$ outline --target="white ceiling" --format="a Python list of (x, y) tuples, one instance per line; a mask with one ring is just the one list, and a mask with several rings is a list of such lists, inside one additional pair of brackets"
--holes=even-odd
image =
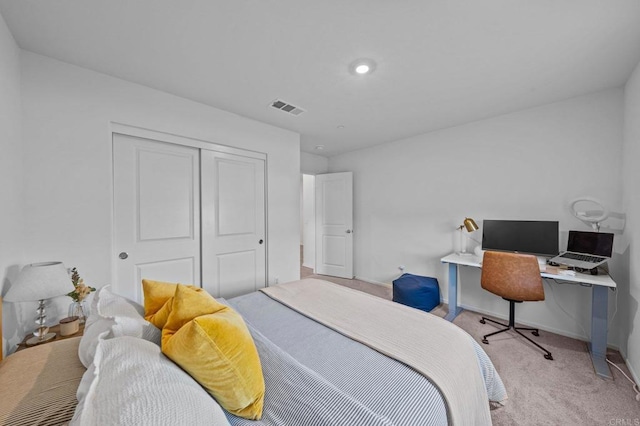
[[(430, 0), (133, 0), (0, 0), (0, 11), (21, 48), (141, 84), (301, 133), (302, 151), (329, 156), (369, 146), (624, 84), (640, 57), (640, 0), (494, 0), (472, 1)], [(348, 65), (359, 56), (376, 60), (378, 69), (368, 77), (349, 74)], [(308, 111), (297, 117), (270, 108), (270, 102), (278, 97)], [(326, 145), (323, 151), (313, 150), (319, 144)]]

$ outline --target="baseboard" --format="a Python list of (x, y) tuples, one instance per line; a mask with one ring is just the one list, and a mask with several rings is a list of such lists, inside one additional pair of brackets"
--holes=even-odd
[(387, 287), (391, 287), (392, 285), (388, 283), (381, 282), (373, 280), (369, 278), (357, 276), (354, 277), (354, 278), (359, 280), (378, 285), (381, 285)]
[(625, 353), (621, 350), (619, 350), (620, 353), (630, 373), (632, 381), (633, 379), (635, 383), (635, 384), (639, 386), (640, 386), (640, 377), (635, 371), (629, 361), (627, 354)]
[(632, 378), (636, 384), (640, 386), (640, 377), (635, 371), (629, 361), (626, 355), (624, 353), (623, 358)]
[(309, 265), (304, 263), (303, 262), (301, 266), (312, 269), (313, 271), (315, 267), (313, 266), (315, 265)]
[[(537, 328), (541, 330), (582, 341), (587, 342), (589, 341), (588, 337), (580, 334), (569, 332), (533, 322), (527, 321), (521, 321), (518, 319), (517, 323), (526, 326)], [(503, 320), (508, 322), (508, 316), (485, 310), (472, 306), (462, 304), (459, 306), (464, 309)], [(612, 345), (607, 346), (618, 351), (619, 348)]]

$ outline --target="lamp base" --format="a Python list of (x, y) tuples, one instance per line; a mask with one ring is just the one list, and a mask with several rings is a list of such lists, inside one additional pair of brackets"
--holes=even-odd
[(473, 256), (474, 254), (475, 253), (468, 252), (464, 251), (466, 252), (456, 252), (457, 255), (462, 256)]
[(39, 337), (35, 336), (27, 340), (26, 343), (27, 346), (31, 346), (38, 345), (38, 344), (46, 342), (52, 339), (56, 336), (56, 333), (48, 333), (41, 337)]

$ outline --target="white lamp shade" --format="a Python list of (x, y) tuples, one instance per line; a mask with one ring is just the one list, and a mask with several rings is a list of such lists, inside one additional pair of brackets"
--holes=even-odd
[(36, 301), (61, 296), (73, 291), (73, 286), (69, 275), (65, 267), (62, 262), (43, 262), (26, 265), (21, 271), (18, 277), (5, 296), (4, 300), (10, 302), (19, 302)]

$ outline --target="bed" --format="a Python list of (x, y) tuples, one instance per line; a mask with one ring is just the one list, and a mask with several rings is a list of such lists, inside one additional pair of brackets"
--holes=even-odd
[[(11, 407), (20, 407), (22, 417), (34, 396), (28, 384), (20, 394), (4, 391), (4, 372), (21, 370), (35, 377), (23, 382), (55, 389), (55, 384), (42, 384), (43, 380), (60, 380), (28, 367), (37, 351), (47, 349), (48, 368), (57, 370), (67, 386), (77, 387), (70, 401), (56, 400), (49, 412), (52, 423), (26, 422), (22, 424), (84, 424), (297, 425), (408, 425), (490, 424), (489, 402), (502, 403), (507, 399), (505, 388), (489, 358), (473, 339), (454, 325), (429, 314), (324, 281), (307, 279), (219, 302), (241, 315), (257, 352), (264, 380), (263, 406), (259, 420), (250, 420), (226, 411), (190, 374), (162, 353), (160, 347), (163, 336), (160, 330), (143, 319), (146, 308), (111, 293), (107, 286), (94, 297), (94, 306), (82, 339), (71, 339), (16, 353), (0, 363), (1, 421), (4, 425), (13, 413)], [(60, 357), (73, 358), (76, 366), (63, 368), (75, 371), (71, 376), (55, 366)], [(438, 365), (438, 358), (454, 358), (454, 368)], [(78, 358), (60, 355), (69, 351), (78, 353)], [(88, 368), (78, 368), (78, 359)]]

